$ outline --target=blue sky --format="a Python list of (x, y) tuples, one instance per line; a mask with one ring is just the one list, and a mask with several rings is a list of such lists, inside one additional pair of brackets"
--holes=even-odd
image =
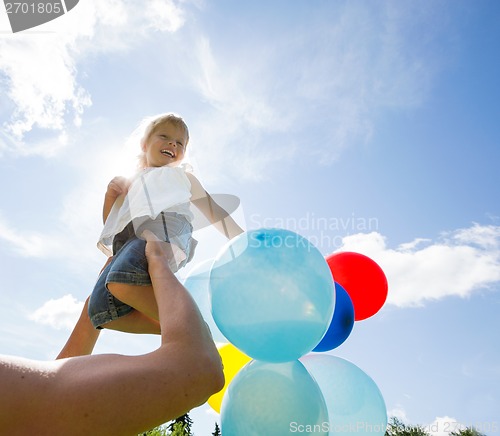
[[(102, 199), (108, 181), (117, 174), (131, 174), (137, 149), (125, 141), (142, 117), (170, 110), (182, 114), (191, 128), (190, 161), (209, 192), (236, 194), (242, 201), (235, 217), (244, 227), (284, 226), (311, 239), (325, 255), (338, 250), (359, 251), (378, 261), (389, 278), (389, 298), (383, 309), (374, 317), (357, 323), (349, 339), (333, 353), (355, 363), (372, 377), (382, 391), (389, 413), (410, 423), (437, 424), (440, 434), (453, 429), (450, 423), (478, 426), (489, 435), (500, 425), (500, 350), (498, 344), (500, 297), (500, 208), (498, 201), (500, 146), (499, 116), (500, 78), (500, 5), (495, 0), (301, 1), (243, 2), (196, 0), (152, 0), (148, 2), (82, 0), (68, 15), (29, 31), (11, 35), (6, 13), (0, 11), (0, 123), (0, 259), (2, 266), (0, 353), (51, 360), (61, 348), (105, 258), (94, 245), (100, 232)], [(103, 332), (95, 352), (143, 353), (155, 348), (158, 338)], [(225, 241), (210, 230), (199, 231), (200, 247), (194, 264), (215, 255)], [(193, 413), (198, 434), (208, 434), (218, 416), (203, 406)]]

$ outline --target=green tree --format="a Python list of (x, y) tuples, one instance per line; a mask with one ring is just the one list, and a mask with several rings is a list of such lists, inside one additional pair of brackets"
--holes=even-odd
[(425, 431), (423, 427), (419, 425), (408, 425), (403, 423), (402, 421), (395, 417), (392, 417), (389, 421), (385, 434), (385, 436), (429, 436), (429, 433)]
[(212, 432), (212, 436), (221, 436), (220, 427), (219, 429), (218, 423), (215, 423), (215, 429), (213, 433)]
[(456, 431), (451, 432), (449, 436), (486, 436), (485, 434), (480, 432), (476, 429), (472, 427), (467, 427), (464, 429), (460, 429)]
[(191, 426), (193, 422), (187, 413), (179, 417), (174, 421), (169, 424), (168, 429), (171, 432), (167, 435), (174, 436), (194, 436), (191, 430)]
[(137, 436), (167, 436), (167, 431), (165, 427), (161, 426), (160, 426), (143, 433)]

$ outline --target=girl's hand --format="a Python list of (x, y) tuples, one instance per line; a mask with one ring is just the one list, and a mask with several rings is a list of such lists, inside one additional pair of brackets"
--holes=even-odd
[(131, 183), (127, 178), (118, 176), (113, 178), (109, 183), (106, 192), (104, 200), (103, 209), (103, 223), (105, 223), (115, 202), (119, 196), (128, 192), (129, 187)]
[(106, 193), (106, 196), (114, 198), (118, 197), (119, 195), (127, 193), (130, 185), (130, 181), (124, 177), (118, 176), (115, 177), (109, 182)]

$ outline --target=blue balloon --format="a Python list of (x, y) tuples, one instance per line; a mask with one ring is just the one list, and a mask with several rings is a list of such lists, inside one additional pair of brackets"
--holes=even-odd
[(184, 280), (183, 284), (189, 292), (195, 301), (202, 315), (210, 330), (215, 342), (226, 343), (229, 342), (220, 331), (214, 321), (211, 310), (209, 294), (209, 281), (210, 269), (214, 259), (209, 259), (199, 264), (192, 268)]
[(317, 346), (312, 350), (316, 352), (322, 352), (334, 349), (343, 343), (351, 333), (354, 323), (354, 309), (352, 301), (350, 297), (343, 287), (337, 283), (335, 283), (335, 289), (336, 293), (335, 298), (335, 308), (332, 320), (328, 329), (325, 335)]
[(387, 413), (383, 396), (375, 383), (368, 375), (355, 365), (348, 361), (328, 354), (311, 354), (303, 357), (301, 361), (320, 387), (328, 408), (330, 435), (341, 436), (350, 436), (355, 435), (383, 436), (386, 430), (387, 422)]
[(215, 259), (210, 275), (210, 287), (212, 311), (215, 322), (225, 337), (235, 346), (254, 359), (272, 362), (285, 362), (295, 360), (311, 351), (323, 337), (331, 321), (335, 302), (335, 290), (330, 270), (323, 256), (308, 240), (293, 232), (280, 229), (259, 229), (243, 233), (230, 241)]
[(257, 361), (252, 361), (243, 368), (235, 377), (229, 385), (222, 402), (221, 411), (221, 431), (224, 436), (260, 436), (267, 435), (278, 436), (294, 434), (309, 434), (328, 435), (328, 417), (326, 404), (318, 385), (300, 362), (296, 361), (276, 364)]

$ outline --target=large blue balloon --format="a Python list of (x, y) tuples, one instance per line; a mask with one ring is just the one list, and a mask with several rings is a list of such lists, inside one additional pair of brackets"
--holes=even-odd
[(327, 404), (329, 417), (330, 435), (341, 436), (363, 435), (376, 436), (384, 436), (387, 424), (387, 413), (385, 403), (381, 393), (374, 381), (364, 372), (354, 364), (338, 357), (326, 354), (310, 354), (301, 359), (302, 363), (318, 383)]
[(354, 308), (350, 297), (343, 287), (337, 283), (335, 283), (336, 297), (335, 304), (335, 308), (332, 320), (328, 329), (321, 342), (312, 350), (316, 352), (322, 352), (334, 349), (343, 343), (351, 333), (354, 323)]
[(320, 252), (306, 239), (293, 232), (280, 229), (259, 229), (242, 234), (230, 241), (216, 258), (210, 274), (210, 285), (212, 312), (216, 324), (227, 339), (246, 354), (255, 359), (272, 362), (285, 362), (295, 360), (309, 352), (317, 345), (325, 333), (331, 321), (335, 298), (334, 285), (329, 267)]
[(276, 364), (256, 361), (252, 361), (248, 364), (237, 374), (228, 387), (222, 402), (221, 413), (221, 431), (224, 436), (278, 436), (294, 434), (306, 434), (328, 435), (328, 417), (326, 404), (318, 385), (299, 361)]
[(190, 293), (197, 304), (200, 311), (205, 321), (209, 327), (215, 342), (225, 343), (229, 342), (220, 331), (214, 321), (211, 311), (209, 293), (209, 277), (213, 259), (209, 259), (195, 266), (189, 273), (184, 280), (183, 284)]

